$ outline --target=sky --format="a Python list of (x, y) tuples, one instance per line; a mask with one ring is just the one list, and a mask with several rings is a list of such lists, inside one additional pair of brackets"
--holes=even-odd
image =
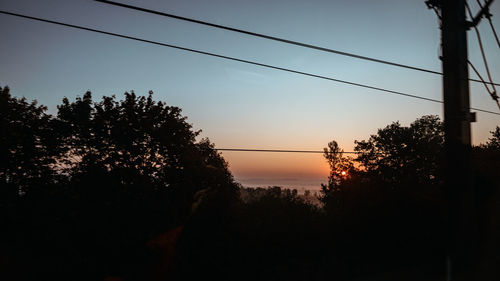
[[(0, 15), (0, 86), (8, 85), (13, 95), (36, 99), (53, 113), (63, 97), (73, 99), (90, 89), (96, 101), (104, 95), (116, 94), (120, 98), (126, 90), (143, 95), (153, 89), (155, 99), (180, 107), (190, 123), (219, 148), (238, 148), (320, 150), (335, 139), (345, 151), (352, 151), (355, 140), (368, 139), (376, 130), (396, 121), (406, 126), (423, 115), (434, 114), (442, 117), (442, 105), (333, 82), (153, 45), (4, 15)], [(440, 32), (436, 15), (426, 7), (424, 0), (335, 0), (273, 0), (192, 0), (119, 0), (124, 3), (338, 50), (434, 70), (441, 71), (439, 56)], [(74, 24), (273, 65), (442, 100), (441, 76), (433, 75), (317, 51), (108, 5), (89, 0), (1, 0), (0, 6), (2, 10)], [(236, 179), (246, 186), (270, 185), (315, 188), (328, 177), (328, 166), (320, 154), (222, 152)], [(500, 53), (487, 21), (479, 25), (493, 80), (500, 81)], [(500, 125), (500, 116), (477, 112), (477, 122), (472, 124), (473, 144), (484, 143), (496, 125)], [(471, 82), (471, 106), (497, 112), (497, 108), (481, 84)], [(475, 34), (471, 31), (469, 35), (469, 58), (485, 76), (484, 68)], [(500, 1), (495, 1), (491, 8), (493, 24), (500, 32)], [(469, 1), (473, 10), (477, 11), (476, 1)]]

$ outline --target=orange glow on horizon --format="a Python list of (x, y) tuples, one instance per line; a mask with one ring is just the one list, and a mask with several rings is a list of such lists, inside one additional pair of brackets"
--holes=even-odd
[(241, 177), (291, 177), (289, 176), (308, 178), (327, 178), (329, 174), (329, 166), (321, 154), (302, 154), (280, 153), (257, 153), (235, 152), (222, 152), (223, 156), (229, 164), (229, 167), (233, 175)]

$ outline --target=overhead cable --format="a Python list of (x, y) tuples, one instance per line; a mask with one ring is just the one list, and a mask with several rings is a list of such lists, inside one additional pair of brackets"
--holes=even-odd
[[(324, 153), (324, 151), (310, 150), (292, 150), (272, 149), (252, 149), (232, 148), (215, 148), (216, 150), (221, 151), (245, 152), (268, 152), (289, 153), (306, 153), (315, 154)], [(343, 152), (349, 154), (353, 154), (357, 152), (355, 152)]]
[[(227, 26), (185, 17), (163, 12), (126, 4), (113, 1), (103, 0), (96, 0), (94, 1), (144, 12), (176, 19), (212, 27), (230, 31), (248, 35), (298, 46), (336, 54), (373, 62), (419, 71), (439, 75), (443, 75), (442, 72), (404, 64), (389, 61), (341, 51), (300, 42), (278, 37), (263, 34)], [(470, 81), (481, 82), (481, 81), (474, 79), (469, 79)], [(500, 84), (494, 83), (498, 86), (500, 86)]]
[[(497, 34), (492, 22), (491, 17), (492, 16), (489, 12), (486, 12), (485, 17), (488, 19), (489, 23), (490, 26), (494, 35), (494, 37), (496, 40), (497, 44), (499, 47), (500, 49), (500, 41)], [(483, 7), (483, 6), (480, 0), (477, 0), (477, 2), (482, 11)]]
[[(482, 56), (485, 68), (490, 82), (493, 82), (490, 72), (482, 42), (479, 30), (478, 31), (477, 24), (473, 26), (478, 39), (478, 42)], [(495, 85), (490, 83), (492, 87), (493, 91), (491, 93), (487, 87), (488, 92), (493, 100), (497, 103), (497, 105), (500, 110), (500, 105), (498, 101), (498, 97)], [(469, 6), (466, 1), (466, 8), (470, 17), (473, 19), (473, 15), (471, 10)], [(473, 66), (473, 68), (476, 72), (476, 74), (480, 74), (479, 73)], [(479, 78), (484, 81), (481, 77)], [(468, 64), (472, 65), (470, 62)]]
[(493, 25), (492, 21), (490, 17), (488, 17), (488, 20), (495, 38), (498, 46), (500, 49), (500, 41), (495, 29)]
[[(325, 152), (326, 151), (314, 150), (294, 150), (272, 149), (254, 149), (232, 148), (215, 148), (215, 150), (220, 151), (242, 152), (260, 152), (281, 153), (295, 153), (316, 154), (324, 154)], [(347, 151), (342, 151), (339, 153), (348, 154), (360, 154), (363, 152)], [(381, 153), (374, 153), (377, 154), (383, 154)]]
[[(97, 33), (128, 39), (151, 44), (172, 48), (200, 54), (219, 58), (263, 67), (302, 75), (340, 83), (378, 91), (427, 101), (437, 103), (443, 103), (443, 101), (439, 100), (392, 90), (344, 80), (329, 77), (300, 71), (261, 63), (237, 58), (217, 54), (194, 49), (187, 48), (159, 42), (121, 34), (71, 24), (24, 15), (1, 10), (0, 13), (23, 18), (54, 24)], [(469, 109), (491, 114), (500, 115), (500, 113), (482, 109), (469, 107)]]
[(499, 98), (496, 92), (493, 91), (493, 92), (489, 89), (488, 85), (479, 72), (475, 67), (469, 60), (468, 62), (469, 66), (473, 69), (476, 74), (480, 79), (480, 80), (484, 82), (485, 83), (483, 83), (487, 91), (491, 97), (496, 103), (500, 110), (500, 105)]

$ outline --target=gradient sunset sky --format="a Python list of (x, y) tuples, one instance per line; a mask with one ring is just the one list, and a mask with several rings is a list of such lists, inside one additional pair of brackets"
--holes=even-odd
[[(347, 151), (352, 151), (355, 140), (366, 139), (378, 129), (398, 120), (405, 126), (423, 115), (434, 114), (442, 116), (442, 105), (342, 84), (124, 39), (4, 15), (0, 15), (0, 86), (10, 86), (13, 95), (36, 99), (54, 113), (63, 96), (72, 99), (90, 89), (96, 101), (103, 95), (115, 94), (120, 98), (125, 91), (133, 90), (142, 95), (153, 89), (155, 98), (180, 107), (194, 128), (203, 130), (202, 137), (208, 137), (220, 148), (242, 148), (320, 150), (331, 140), (335, 140)], [(424, 0), (338, 0), (334, 1), (276, 0), (224, 0), (168, 1), (158, 0), (126, 1), (121, 2), (233, 27), (358, 54), (439, 71), (442, 67), (439, 58), (440, 32), (436, 15), (426, 7)], [(89, 0), (2, 0), (0, 4), (2, 10), (74, 24), (273, 65), (437, 99), (441, 99), (441, 76), (433, 75), (321, 52), (103, 4)], [(273, 185), (319, 187), (319, 182), (326, 181), (328, 167), (320, 154), (223, 152), (235, 177), (246, 185)], [(479, 26), (494, 81), (500, 81), (500, 52), (487, 21)], [(477, 112), (478, 122), (472, 124), (474, 145), (485, 142), (490, 133), (500, 122), (500, 116)], [(471, 106), (497, 112), (497, 107), (480, 84), (471, 82)], [(469, 59), (485, 74), (475, 34), (469, 31)], [(500, 32), (500, 0), (492, 4), (493, 23)], [(476, 1), (469, 1), (474, 11), (478, 10)]]

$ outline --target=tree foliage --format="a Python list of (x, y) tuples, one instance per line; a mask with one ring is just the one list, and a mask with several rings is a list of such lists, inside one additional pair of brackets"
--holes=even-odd
[(487, 143), (482, 147), (495, 150), (500, 150), (500, 127), (498, 126), (497, 126), (494, 131), (491, 131), (492, 137), (488, 139)]
[[(191, 220), (196, 206), (202, 205), (204, 211), (220, 214), (226, 212), (229, 205), (237, 198), (238, 186), (234, 181), (227, 164), (208, 139), (197, 140), (200, 131), (195, 131), (183, 115), (180, 108), (154, 101), (152, 92), (147, 96), (136, 96), (133, 92), (127, 93), (122, 101), (113, 96), (105, 96), (98, 102), (93, 101), (90, 91), (72, 101), (64, 97), (55, 117), (45, 113), (47, 109), (23, 98), (13, 98), (7, 87), (0, 89), (0, 151), (2, 158), (0, 166), (0, 187), (1, 193), (0, 210), (3, 229), (0, 247), (6, 250), (1, 259), (7, 259), (19, 266), (25, 262), (30, 268), (18, 280), (64, 279), (65, 274), (79, 272), (78, 280), (103, 280), (105, 276), (114, 273), (133, 275), (142, 273), (148, 265), (141, 259), (146, 253), (145, 245), (150, 238)], [(8, 272), (21, 271), (12, 265)], [(21, 245), (7, 241), (23, 241)], [(61, 264), (60, 268), (54, 268), (53, 264)]]
[(28, 102), (25, 98), (16, 98), (11, 96), (9, 87), (0, 88), (0, 152), (1, 156), (0, 167), (0, 185), (2, 185), (2, 197), (8, 196), (9, 198), (19, 196), (17, 195), (27, 193), (29, 188), (33, 188), (53, 179), (54, 171), (52, 167), (59, 152), (57, 142), (52, 125), (52, 120), (50, 115), (46, 114), (47, 107), (37, 104), (37, 101)]
[[(46, 114), (46, 108), (33, 102), (11, 97), (7, 87), (0, 90), (0, 151), (2, 158), (0, 169), (0, 187), (3, 193), (0, 203), (0, 222), (3, 230), (0, 234), (0, 279), (11, 280), (192, 280), (207, 279), (232, 280), (236, 277), (245, 280), (363, 280), (440, 279), (444, 278), (443, 262), (445, 258), (443, 200), (439, 189), (442, 142), (442, 124), (436, 116), (423, 116), (406, 128), (396, 122), (380, 130), (367, 140), (356, 142), (357, 159), (347, 158), (334, 140), (323, 151), (331, 170), (328, 183), (322, 186), (324, 208), (320, 209), (303, 201), (297, 192), (274, 187), (266, 189), (242, 189), (243, 200), (237, 200), (238, 190), (225, 162), (208, 139), (201, 139), (179, 108), (155, 101), (151, 92), (146, 96), (137, 96), (132, 92), (126, 93), (122, 101), (111, 95), (94, 102), (90, 91), (74, 100), (64, 98), (55, 117)], [(498, 145), (500, 131), (498, 127), (486, 145), (477, 148), (475, 161), (485, 164), (477, 169), (487, 176), (479, 179), (484, 186), (497, 183)], [(483, 196), (491, 199), (480, 201), (484, 211), (498, 214), (498, 201), (490, 195), (498, 194), (498, 188), (492, 188)], [(494, 241), (498, 233), (487, 223), (485, 241)], [(490, 254), (494, 257), (499, 247), (491, 247)], [(499, 260), (492, 258), (490, 263), (494, 269)]]
[(324, 195), (322, 198), (324, 203), (329, 200), (329, 198), (335, 197), (336, 202), (340, 204), (343, 196), (339, 193), (341, 190), (341, 186), (345, 184), (351, 177), (353, 173), (357, 173), (353, 163), (353, 158), (343, 157), (343, 149), (341, 149), (336, 141), (332, 141), (328, 143), (328, 147), (324, 149), (324, 153), (323, 155), (328, 163), (330, 170), (327, 184), (322, 184), (321, 187), (322, 194)]
[(411, 123), (409, 127), (402, 126), (399, 122), (395, 122), (382, 129), (378, 130), (377, 134), (371, 135), (368, 140), (356, 141), (354, 150), (359, 153), (356, 159), (366, 171), (376, 176), (389, 183), (397, 184), (405, 182), (408, 183), (427, 184), (438, 183), (442, 179), (440, 166), (441, 168), (444, 139), (443, 123), (440, 121), (438, 116), (432, 116), (431, 115), (422, 117)]
[(153, 101), (152, 92), (147, 96), (137, 97), (133, 92), (125, 94), (125, 100), (117, 101), (115, 97), (103, 97), (100, 102), (93, 103), (91, 93), (87, 92), (84, 96), (71, 103), (65, 98), (58, 108), (58, 125), (64, 137), (62, 142), (68, 152), (64, 160), (66, 165), (71, 168), (71, 173), (76, 176), (101, 171), (114, 176), (121, 184), (132, 185), (139, 183), (148, 185), (153, 188), (183, 188), (193, 195), (196, 191), (216, 185), (232, 185), (232, 178), (227, 169), (227, 164), (215, 151), (212, 144), (206, 138), (196, 143), (196, 138), (201, 131), (193, 131), (192, 127), (181, 114), (180, 108)]

